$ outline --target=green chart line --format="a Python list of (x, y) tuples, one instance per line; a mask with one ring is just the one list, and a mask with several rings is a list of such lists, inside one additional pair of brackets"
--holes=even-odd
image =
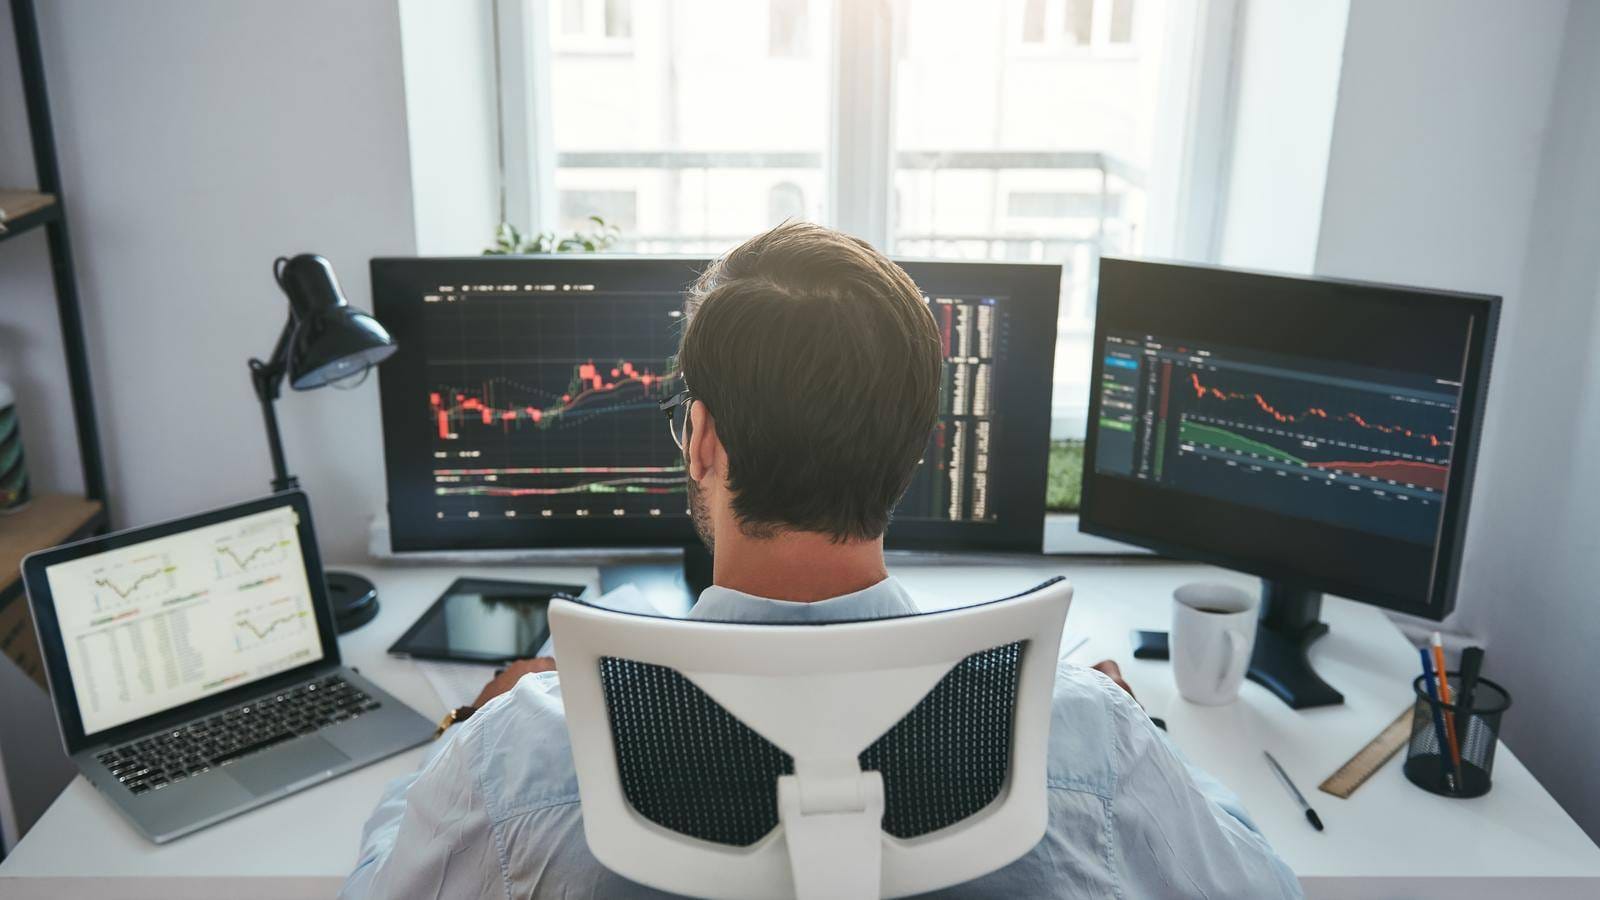
[(1300, 465), (1308, 465), (1304, 460), (1270, 445), (1244, 437), (1228, 430), (1185, 420), (1180, 425), (1180, 440), (1207, 444), (1222, 449), (1253, 454)]

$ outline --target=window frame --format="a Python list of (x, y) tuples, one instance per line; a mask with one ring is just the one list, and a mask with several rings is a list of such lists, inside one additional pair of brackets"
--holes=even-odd
[[(1180, 35), (1187, 39), (1167, 49), (1173, 64), (1161, 77), (1169, 86), (1160, 116), (1176, 123), (1176, 139), (1152, 162), (1148, 186), (1152, 219), (1166, 224), (1146, 231), (1145, 255), (1215, 262), (1231, 138), (1235, 32), (1239, 21), (1238, 0), (1168, 0), (1168, 42)], [(905, 33), (908, 0), (810, 0), (814, 3), (832, 3), (829, 128), (823, 167), (829, 224), (880, 247), (890, 247), (894, 213), (894, 69)], [(559, 225), (555, 172), (557, 164), (549, 101), (550, 61), (553, 53), (634, 53), (634, 38), (602, 38), (597, 41), (552, 40), (549, 0), (493, 0), (507, 25), (501, 33), (499, 79), (506, 106), (504, 120), (508, 216), (541, 231)], [(1025, 55), (1134, 56), (1138, 45), (1109, 42), (1112, 0), (1094, 0), (1089, 45), (1030, 45), (1021, 41), (1021, 2), (1007, 3), (1007, 52)], [(1045, 553), (1136, 554), (1142, 552), (1078, 533), (1075, 514), (1049, 513)], [(1052, 406), (1052, 439), (1074, 432), (1087, 406), (1058, 397)], [(1078, 316), (1060, 319), (1057, 342), (1093, 336), (1090, 317)], [(1051, 9), (1065, 9), (1062, 0), (1047, 0), (1046, 36), (1051, 35)], [(603, 16), (605, 0), (580, 0)]]

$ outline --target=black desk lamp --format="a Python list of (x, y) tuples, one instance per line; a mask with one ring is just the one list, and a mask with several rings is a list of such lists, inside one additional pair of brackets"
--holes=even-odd
[[(298, 488), (298, 480), (287, 472), (274, 406), (286, 375), (293, 390), (306, 391), (363, 373), (393, 354), (398, 347), (387, 331), (370, 315), (348, 305), (330, 263), (319, 255), (303, 254), (291, 258), (277, 258), (273, 273), (292, 309), (268, 361), (249, 360), (253, 386), (261, 403), (274, 472), (272, 487), (274, 492)], [(343, 634), (370, 621), (378, 612), (377, 591), (371, 581), (355, 573), (327, 570), (325, 577), (338, 631)]]

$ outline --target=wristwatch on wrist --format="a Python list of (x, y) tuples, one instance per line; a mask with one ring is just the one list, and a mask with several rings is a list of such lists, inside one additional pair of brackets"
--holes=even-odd
[(467, 721), (477, 710), (476, 706), (464, 705), (448, 712), (441, 720), (432, 738), (437, 739), (452, 725)]

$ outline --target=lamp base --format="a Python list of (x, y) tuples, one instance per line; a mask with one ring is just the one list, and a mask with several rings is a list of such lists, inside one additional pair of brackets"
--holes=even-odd
[(342, 571), (326, 571), (324, 574), (337, 632), (341, 634), (347, 633), (371, 621), (379, 611), (376, 586), (368, 579), (355, 573)]

